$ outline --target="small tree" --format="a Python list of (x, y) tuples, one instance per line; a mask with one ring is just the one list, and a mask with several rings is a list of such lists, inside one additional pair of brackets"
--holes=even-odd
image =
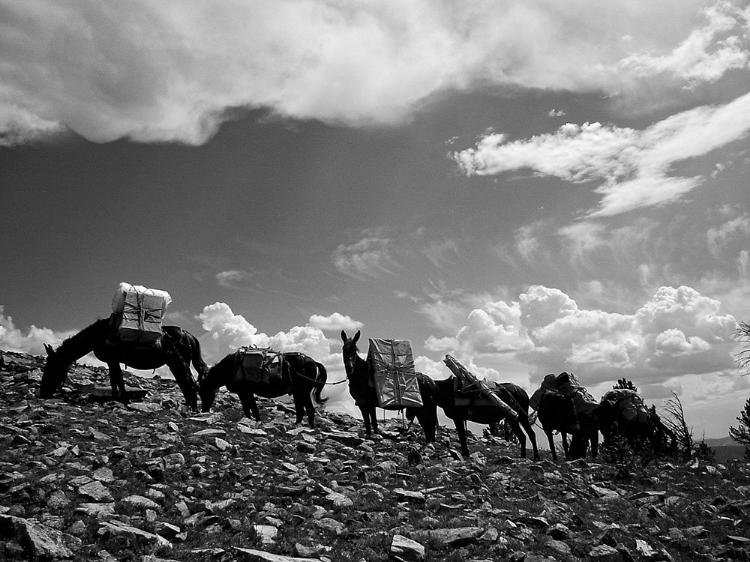
[(745, 445), (745, 459), (750, 461), (750, 399), (746, 400), (744, 408), (739, 417), (735, 418), (740, 422), (740, 426), (736, 428), (732, 426), (729, 430), (730, 437), (739, 443)]
[(673, 397), (665, 402), (665, 410), (668, 416), (663, 419), (664, 425), (674, 434), (678, 449), (685, 460), (689, 460), (692, 456), (694, 447), (692, 428), (688, 427), (685, 419), (683, 406), (677, 394), (672, 392)]
[(624, 389), (631, 390), (638, 393), (638, 389), (633, 382), (625, 378), (620, 378), (617, 382), (613, 387), (613, 389)]
[(714, 463), (716, 458), (716, 452), (705, 442), (705, 434), (701, 439), (697, 446), (695, 450), (695, 459), (703, 461), (710, 463)]
[[(745, 446), (745, 459), (750, 461), (750, 399), (748, 399), (745, 404), (743, 411), (741, 411), (740, 416), (736, 418), (740, 423), (740, 427), (729, 427), (729, 435), (736, 441)], [(744, 344), (744, 348), (737, 356), (738, 369), (741, 371), (747, 371), (750, 367), (750, 324), (741, 321), (735, 333), (736, 338), (740, 343)]]

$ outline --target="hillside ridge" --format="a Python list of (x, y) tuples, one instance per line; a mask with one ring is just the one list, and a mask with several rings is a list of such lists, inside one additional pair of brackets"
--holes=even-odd
[(653, 461), (643, 468), (636, 458), (603, 463), (601, 459), (553, 463), (545, 450), (539, 462), (518, 458), (519, 446), (485, 434), (470, 437), (471, 459), (460, 459), (455, 429), (441, 427), (436, 445), (424, 446), (422, 431), (388, 419), (380, 436), (365, 437), (360, 420), (334, 412), (319, 410), (315, 429), (294, 425), (293, 408), (272, 400), (259, 400), (263, 422), (245, 419), (236, 396), (221, 391), (211, 413), (188, 412), (175, 382), (158, 378), (143, 379), (126, 372), (126, 384), (142, 391), (143, 399), (128, 406), (106, 400), (107, 369), (74, 364), (60, 397), (44, 401), (37, 397), (44, 357), (0, 351), (0, 492), (0, 557), (9, 560), (130, 560), (139, 562), (264, 560), (268, 561), (505, 560), (536, 562), (542, 561), (721, 560), (750, 559), (750, 471), (744, 462), (717, 464)]

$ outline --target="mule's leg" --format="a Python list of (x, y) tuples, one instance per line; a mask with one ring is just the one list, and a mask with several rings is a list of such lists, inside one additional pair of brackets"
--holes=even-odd
[(599, 434), (598, 430), (595, 426), (589, 430), (589, 438), (591, 446), (592, 453), (592, 457), (595, 458), (598, 456)]
[(416, 417), (419, 423), (422, 428), (425, 435), (425, 443), (427, 444), (431, 443), (435, 441), (435, 425), (434, 421), (431, 417), (428, 412), (421, 411), (421, 407), (417, 412)]
[(436, 438), (436, 420), (429, 411), (420, 411), (425, 408), (423, 407), (416, 416), (425, 434), (426, 445), (435, 442)]
[(507, 419), (505, 424), (506, 428), (510, 427), (514, 435), (518, 438), (520, 445), (520, 454), (521, 458), (526, 458), (527, 454), (526, 441), (526, 437), (522, 430), (519, 422), (514, 420)]
[(470, 456), (467, 443), (467, 435), (466, 420), (455, 420), (455, 424), (459, 439), (461, 450), (461, 454), (466, 457)]
[(372, 427), (374, 433), (377, 434), (379, 431), (378, 426), (376, 406), (372, 406), (368, 408), (368, 409)]
[(552, 432), (553, 431), (546, 431), (545, 429), (545, 433), (547, 437), (553, 461), (557, 463), (557, 456), (555, 448), (554, 439)]
[(569, 457), (569, 446), (566, 432), (562, 431), (560, 433), (562, 441), (563, 450), (566, 458), (567, 461)]
[(302, 423), (306, 412), (307, 414), (309, 427), (314, 428), (315, 409), (312, 402), (312, 398), (310, 392), (306, 390), (302, 391), (298, 390), (293, 393), (296, 413), (296, 424)]
[(293, 392), (293, 400), (295, 408), (296, 418), (296, 424), (299, 425), (303, 421), (305, 409), (304, 404), (304, 397), (300, 396), (298, 392)]
[(540, 457), (537, 444), (536, 437), (535, 433), (531, 425), (528, 420), (528, 416), (523, 417), (523, 415), (519, 418), (519, 422), (525, 431), (531, 443), (534, 457), (535, 462), (536, 461), (540, 460)]
[(366, 435), (370, 435), (372, 431), (371, 423), (369, 413), (369, 408), (366, 406), (361, 404), (357, 404), (361, 412), (365, 428)]
[(193, 379), (189, 364), (174, 356), (169, 356), (166, 363), (170, 370), (174, 376), (177, 383), (182, 392), (187, 404), (188, 408), (194, 411), (198, 411), (197, 394), (198, 390), (197, 385)]
[(127, 394), (125, 389), (123, 373), (119, 363), (110, 363), (108, 365), (113, 399), (121, 401), (124, 404), (128, 404)]
[(306, 392), (304, 398), (303, 405), (307, 413), (308, 421), (310, 428), (315, 428), (315, 408), (312, 400), (312, 396), (310, 392)]
[(246, 391), (244, 392), (238, 392), (245, 416), (249, 418), (254, 417), (257, 421), (261, 421), (260, 413), (255, 398), (254, 393)]

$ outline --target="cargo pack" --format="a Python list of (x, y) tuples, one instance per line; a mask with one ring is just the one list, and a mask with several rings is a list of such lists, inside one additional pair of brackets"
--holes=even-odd
[(407, 407), (421, 407), (423, 404), (413, 360), (411, 345), (408, 340), (370, 339), (367, 360), (372, 366), (375, 387), (380, 407), (386, 409), (398, 410)]
[(283, 376), (283, 354), (270, 348), (260, 348), (245, 346), (238, 349), (236, 357), (235, 382), (246, 382), (266, 384), (273, 384), (281, 381)]
[(480, 380), (467, 369), (451, 355), (445, 355), (444, 362), (455, 376), (454, 383), (454, 406), (459, 407), (468, 407), (468, 420), (477, 423), (487, 423), (497, 420), (497, 414), (498, 408), (502, 413), (504, 418), (508, 418), (512, 420), (518, 420), (518, 415), (514, 409), (498, 397), (485, 382)]
[(170, 295), (165, 291), (147, 288), (142, 286), (125, 283), (121, 283), (113, 297), (112, 308), (114, 314), (113, 339), (122, 343), (131, 343), (151, 345), (156, 344), (162, 336), (162, 324), (168, 305), (171, 301)]

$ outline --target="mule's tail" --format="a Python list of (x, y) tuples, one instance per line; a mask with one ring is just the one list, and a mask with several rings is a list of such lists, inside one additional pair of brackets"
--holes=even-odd
[(537, 411), (532, 409), (532, 410), (528, 415), (528, 420), (530, 425), (534, 425), (536, 422), (538, 418), (538, 413)]
[(317, 404), (324, 404), (328, 401), (328, 397), (323, 398), (321, 394), (327, 380), (327, 371), (324, 365), (320, 363), (316, 362), (316, 365), (318, 373), (314, 387), (315, 387), (314, 394), (314, 399)]
[(191, 347), (191, 358), (192, 364), (198, 374), (198, 384), (208, 375), (209, 368), (203, 359), (202, 356), (200, 343), (197, 337), (192, 336), (193, 344)]

